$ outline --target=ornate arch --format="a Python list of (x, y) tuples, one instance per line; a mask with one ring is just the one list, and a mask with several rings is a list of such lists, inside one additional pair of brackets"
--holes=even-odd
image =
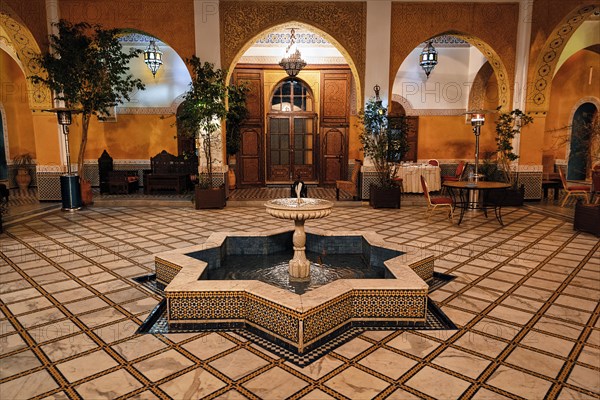
[(505, 111), (510, 108), (510, 98), (511, 94), (510, 89), (510, 83), (506, 66), (504, 64), (497, 53), (489, 44), (474, 36), (451, 31), (443, 34), (448, 34), (459, 37), (475, 47), (485, 56), (494, 73), (496, 76), (498, 84), (498, 105), (501, 106), (501, 110)]
[(485, 62), (475, 76), (469, 95), (468, 108), (470, 110), (483, 109), (486, 91), (487, 84), (494, 71), (492, 67), (489, 62)]
[(31, 109), (42, 109), (51, 108), (52, 104), (52, 98), (50, 90), (45, 86), (41, 84), (34, 84), (29, 78), (35, 75), (43, 75), (44, 73), (33, 59), (42, 53), (31, 32), (20, 19), (8, 6), (5, 2), (0, 2), (0, 26), (7, 35), (7, 43), (14, 51), (19, 60), (26, 78), (29, 105)]
[(552, 81), (559, 57), (570, 38), (580, 25), (593, 13), (599, 10), (598, 5), (586, 5), (573, 11), (564, 18), (550, 34), (538, 56), (534, 69), (534, 73), (532, 81), (533, 85), (528, 96), (530, 100), (528, 110), (532, 112), (543, 113), (547, 112), (549, 104), (549, 97)]
[(407, 116), (417, 115), (414, 110), (412, 104), (404, 97), (400, 95), (396, 94), (392, 94), (392, 100), (393, 102), (397, 102), (399, 104), (404, 108), (405, 114)]
[(259, 36), (293, 24), (314, 31), (326, 39), (342, 53), (351, 68), (357, 87), (357, 108), (363, 108), (361, 104), (364, 82), (366, 59), (366, 2), (297, 2), (291, 8), (287, 2), (259, 2), (227, 1), (219, 3), (221, 50), (221, 61), (223, 66), (227, 66), (230, 74), (233, 68), (247, 49), (254, 43)]

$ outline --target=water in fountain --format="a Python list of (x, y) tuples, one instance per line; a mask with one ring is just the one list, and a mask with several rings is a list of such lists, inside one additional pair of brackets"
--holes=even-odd
[(267, 255), (231, 255), (226, 257), (220, 268), (209, 271), (208, 280), (259, 280), (298, 294), (302, 294), (338, 279), (383, 279), (385, 274), (384, 269), (370, 266), (360, 254), (340, 254), (324, 255), (306, 251), (307, 258), (310, 262), (310, 281), (300, 281), (290, 280), (288, 271), (289, 261), (293, 254), (292, 249), (290, 251)]

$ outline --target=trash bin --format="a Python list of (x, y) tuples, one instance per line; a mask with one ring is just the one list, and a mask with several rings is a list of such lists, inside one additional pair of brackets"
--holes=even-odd
[(61, 189), (62, 205), (62, 209), (68, 211), (79, 210), (82, 206), (81, 192), (79, 180), (79, 176), (74, 174), (65, 174), (60, 177)]

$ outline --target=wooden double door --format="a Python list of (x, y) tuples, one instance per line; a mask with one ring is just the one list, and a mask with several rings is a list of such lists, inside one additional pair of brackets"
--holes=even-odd
[[(234, 73), (234, 80), (239, 83), (243, 82), (249, 89), (246, 102), (250, 114), (242, 128), (240, 151), (237, 156), (237, 181), (239, 187), (248, 187), (290, 183), (297, 179), (322, 185), (334, 185), (336, 180), (347, 180), (348, 156), (348, 135), (351, 74), (349, 70), (337, 71), (321, 70), (320, 103), (315, 103), (311, 88), (303, 82), (301, 86), (283, 80), (270, 95), (270, 99), (265, 101), (264, 70), (238, 68)], [(314, 104), (320, 104), (319, 114), (315, 108)]]
[(267, 181), (272, 183), (289, 182), (298, 179), (305, 181), (313, 181), (317, 180), (316, 171), (317, 150), (316, 115), (268, 115), (267, 165)]

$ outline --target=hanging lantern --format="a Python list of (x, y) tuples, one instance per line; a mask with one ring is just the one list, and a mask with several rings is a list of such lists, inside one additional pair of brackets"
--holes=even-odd
[(438, 62), (438, 54), (436, 50), (432, 45), (431, 41), (427, 42), (425, 47), (420, 54), (419, 61), (420, 66), (423, 68), (428, 79), (429, 75)]
[(295, 31), (292, 27), (290, 38), (290, 42), (286, 49), (286, 57), (282, 58), (279, 64), (286, 72), (290, 77), (295, 77), (307, 64), (301, 57), (300, 51), (296, 48), (294, 52), (296, 38), (295, 37)]
[(144, 52), (144, 61), (152, 73), (155, 78), (156, 73), (160, 67), (163, 63), (162, 58), (162, 53), (156, 44), (156, 40), (150, 40), (150, 43), (147, 48)]

